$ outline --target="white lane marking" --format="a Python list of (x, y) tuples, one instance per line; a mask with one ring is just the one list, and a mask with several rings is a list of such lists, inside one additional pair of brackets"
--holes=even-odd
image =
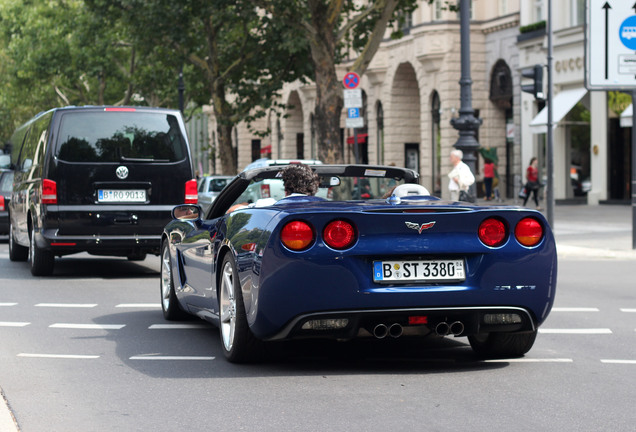
[(160, 308), (162, 304), (158, 303), (128, 303), (126, 304), (121, 304), (114, 306), (117, 308)]
[(164, 330), (169, 329), (167, 330), (178, 329), (205, 329), (210, 327), (204, 324), (154, 324), (150, 326), (149, 325), (149, 329), (154, 330)]
[(0, 307), (8, 307), (15, 306), (19, 303), (11, 303), (7, 302), (5, 303), (0, 303)]
[(521, 363), (569, 363), (573, 362), (573, 359), (567, 358), (514, 358), (510, 359), (494, 359), (484, 360), (484, 362), (500, 362)]
[(585, 334), (589, 335), (596, 334), (612, 334), (611, 330), (607, 328), (578, 329), (543, 329), (539, 328), (539, 333), (548, 334)]
[(0, 327), (23, 327), (27, 326), (31, 324), (30, 322), (0, 322)]
[(583, 307), (553, 307), (552, 310), (554, 312), (599, 312), (599, 309), (590, 307), (589, 308)]
[(125, 324), (83, 324), (61, 323), (56, 323), (49, 326), (49, 328), (79, 329), (102, 330), (117, 330), (125, 327)]
[(601, 359), (601, 362), (607, 364), (625, 364), (636, 365), (636, 360), (630, 360), (610, 359)]
[(84, 304), (62, 303), (39, 303), (34, 306), (37, 307), (41, 307), (62, 308), (92, 308), (97, 306), (97, 304)]
[(129, 360), (162, 360), (166, 361), (185, 360), (193, 360), (206, 361), (215, 360), (215, 357), (211, 356), (170, 356), (148, 355), (140, 355), (136, 356), (129, 357)]
[(95, 355), (74, 355), (56, 354), (34, 353), (20, 353), (16, 355), (19, 357), (34, 358), (39, 358), (62, 359), (96, 359), (101, 356)]
[(636, 313), (636, 308), (621, 308), (620, 310), (621, 312), (630, 313)]

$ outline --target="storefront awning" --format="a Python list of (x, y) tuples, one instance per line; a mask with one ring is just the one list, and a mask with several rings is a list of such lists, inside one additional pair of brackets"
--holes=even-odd
[[(587, 89), (583, 88), (576, 88), (560, 91), (553, 99), (552, 105), (553, 111), (553, 126), (556, 126), (587, 93)], [(540, 111), (530, 124), (530, 129), (533, 134), (547, 133), (547, 106)]]
[(623, 127), (632, 127), (633, 111), (633, 105), (631, 104), (621, 113), (620, 118), (620, 126)]
[(270, 145), (266, 145), (268, 146), (265, 146), (260, 149), (260, 153), (263, 154), (268, 154), (272, 152), (272, 146)]
[[(357, 134), (357, 143), (363, 143), (367, 141), (368, 135), (367, 133), (359, 133), (361, 134)], [(346, 139), (347, 144), (353, 144), (354, 142), (354, 136), (351, 136)]]

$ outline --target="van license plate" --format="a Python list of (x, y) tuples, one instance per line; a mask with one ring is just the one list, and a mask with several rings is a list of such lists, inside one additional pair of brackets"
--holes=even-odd
[(447, 260), (390, 261), (373, 261), (374, 282), (422, 282), (445, 281), (465, 281), (465, 268), (463, 259), (449, 259)]
[(146, 202), (146, 191), (142, 189), (138, 190), (107, 190), (99, 189), (98, 192), (98, 202)]

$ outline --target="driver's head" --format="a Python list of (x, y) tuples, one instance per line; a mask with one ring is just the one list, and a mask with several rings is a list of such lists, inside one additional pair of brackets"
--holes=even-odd
[(295, 193), (309, 195), (315, 195), (318, 189), (319, 183), (318, 175), (312, 171), (310, 167), (304, 164), (293, 164), (286, 167), (282, 170), (282, 178), (284, 182), (285, 193), (288, 195)]

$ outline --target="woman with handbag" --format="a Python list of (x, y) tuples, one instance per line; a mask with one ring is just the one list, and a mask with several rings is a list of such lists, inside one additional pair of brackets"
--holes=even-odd
[(469, 166), (462, 161), (463, 157), (463, 152), (458, 149), (450, 151), (450, 161), (453, 166), (452, 170), (448, 173), (449, 181), (449, 187), (450, 197), (452, 201), (456, 201), (460, 200), (473, 202), (476, 200), (469, 194), (469, 189), (475, 180), (473, 173), (471, 171)]
[(536, 157), (532, 157), (529, 165), (526, 171), (526, 178), (527, 182), (525, 186), (526, 194), (523, 204), (525, 207), (531, 193), (536, 205), (537, 210), (541, 210), (539, 204), (538, 195), (540, 187), (540, 184), (538, 180), (538, 161)]

